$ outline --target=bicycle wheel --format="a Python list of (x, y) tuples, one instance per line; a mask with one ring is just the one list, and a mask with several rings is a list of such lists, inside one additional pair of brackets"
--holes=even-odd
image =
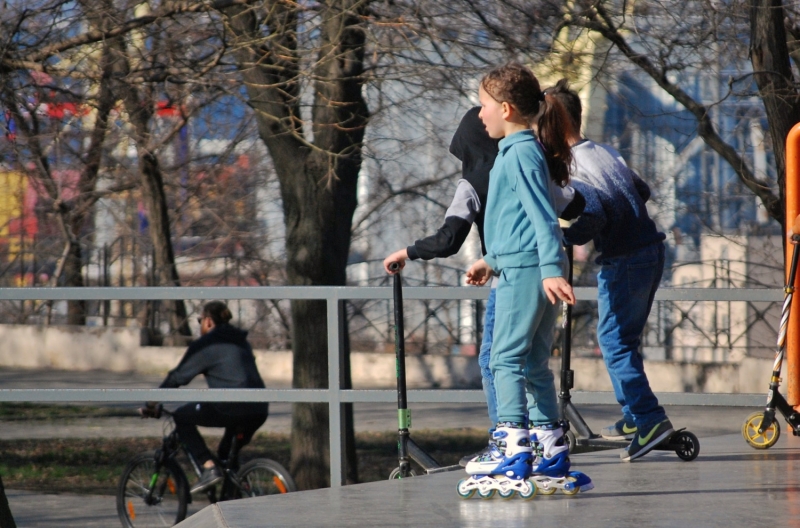
[(292, 492), (296, 491), (296, 484), (287, 470), (281, 464), (269, 459), (255, 459), (242, 466), (237, 475), (241, 489), (240, 493), (242, 498), (254, 497)]
[[(156, 474), (154, 455), (150, 453), (144, 453), (134, 458), (125, 469), (119, 483), (117, 494), (117, 511), (124, 528), (154, 528), (171, 527), (186, 518), (187, 504), (189, 499), (188, 484), (184, 473), (174, 461), (168, 461)], [(153, 490), (152, 495), (148, 498), (149, 489)]]

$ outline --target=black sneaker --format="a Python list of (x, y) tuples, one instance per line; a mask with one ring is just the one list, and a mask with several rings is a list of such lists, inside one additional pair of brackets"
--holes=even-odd
[(626, 422), (624, 418), (609, 426), (604, 428), (601, 430), (601, 435), (604, 439), (613, 440), (632, 440), (637, 432), (637, 427), (634, 423)]
[(630, 444), (619, 457), (624, 461), (631, 461), (644, 455), (649, 452), (674, 432), (673, 426), (669, 420), (665, 419), (648, 430), (646, 435), (644, 435), (638, 430)]
[(462, 467), (466, 467), (468, 463), (472, 460), (476, 458), (484, 455), (490, 452), (492, 448), (496, 445), (494, 441), (490, 441), (486, 447), (479, 451), (475, 453), (465, 456), (460, 459), (459, 464)]
[(216, 466), (214, 467), (204, 469), (197, 483), (190, 489), (190, 493), (196, 493), (205, 490), (221, 481), (223, 478)]

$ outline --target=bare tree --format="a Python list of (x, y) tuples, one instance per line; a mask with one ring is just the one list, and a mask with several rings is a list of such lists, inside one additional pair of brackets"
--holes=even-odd
[[(8, 111), (19, 131), (19, 143), (15, 143), (15, 159), (24, 160), (23, 150), (29, 152), (34, 169), (30, 174), (35, 177), (38, 189), (49, 198), (66, 242), (60, 263), (51, 280), (56, 281), (63, 272), (65, 286), (79, 287), (83, 285), (82, 265), (83, 255), (80, 240), (91, 216), (93, 205), (101, 195), (96, 189), (110, 116), (115, 100), (110, 90), (111, 58), (108, 46), (100, 46), (95, 74), (96, 84), (90, 91), (87, 86), (63, 87), (48, 75), (36, 70), (30, 75), (18, 72), (7, 71), (4, 82), (0, 88), (0, 102)], [(51, 156), (54, 149), (64, 150), (65, 156), (75, 158), (80, 165), (77, 181), (67, 186), (72, 196), (65, 197), (59, 176), (54, 173), (64, 167), (52, 167)], [(68, 106), (73, 113), (91, 113), (92, 119), (84, 119), (84, 123), (91, 123), (81, 135), (70, 137), (70, 128), (76, 128), (76, 124), (41, 116), (41, 104), (49, 105), (50, 113)], [(84, 324), (86, 313), (85, 301), (69, 301), (68, 324)], [(46, 97), (46, 92), (57, 90), (63, 95), (61, 102)], [(81, 117), (72, 115), (73, 121)]]

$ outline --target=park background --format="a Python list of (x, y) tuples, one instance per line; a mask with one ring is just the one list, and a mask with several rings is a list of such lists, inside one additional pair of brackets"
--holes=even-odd
[[(513, 59), (531, 65), (545, 86), (567, 76), (584, 101), (584, 135), (615, 146), (654, 191), (648, 209), (667, 239), (669, 259), (663, 286), (735, 288), (780, 286), (782, 280), (784, 136), (800, 118), (796, 85), (797, 18), (792, 5), (735, 2), (535, 2), (460, 0), (437, 2), (342, 0), (319, 2), (220, 0), (205, 3), (44, 0), (6, 3), (1, 7), (0, 90), (4, 135), (0, 142), (0, 281), (4, 287), (163, 286), (388, 285), (380, 263), (385, 255), (440, 227), (461, 168), (447, 148), (462, 114), (476, 103), (477, 80), (491, 67)], [(132, 332), (132, 351), (118, 346), (130, 369), (152, 357), (173, 357), (197, 330), (195, 320), (200, 304), (187, 301), (21, 302), (0, 303), (3, 332), (23, 332), (7, 366), (109, 368), (82, 339)], [(643, 354), (652, 362), (677, 364), (679, 369), (743, 369), (761, 380), (746, 363), (771, 357), (779, 307), (764, 302), (657, 302), (645, 332)], [(325, 305), (314, 301), (233, 301), (235, 322), (249, 331), (254, 346), (265, 353), (291, 353), (293, 386), (322, 388), (327, 383)], [(419, 301), (406, 307), (408, 352), (430, 361), (473, 364), (481, 333), (481, 301)], [(298, 484), (305, 489), (327, 485), (325, 406), (298, 403), (294, 408), (292, 458)], [(377, 355), (393, 353), (390, 305), (387, 301), (347, 302), (350, 350)], [(404, 275), (408, 285), (457, 286), (480, 249), (475, 233), (453, 259), (409, 265)], [(573, 354), (596, 362), (595, 305), (584, 301), (575, 308)], [(576, 249), (576, 286), (591, 286), (595, 272), (591, 245)], [(29, 336), (69, 335), (50, 349)], [(80, 361), (66, 362), (70, 346), (78, 348)], [(682, 390), (705, 390), (686, 381)]]

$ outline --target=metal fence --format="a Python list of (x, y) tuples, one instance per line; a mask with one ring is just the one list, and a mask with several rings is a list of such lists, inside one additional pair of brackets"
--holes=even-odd
[[(342, 340), (343, 301), (366, 299), (392, 299), (392, 289), (387, 287), (232, 287), (88, 287), (84, 288), (0, 288), (0, 301), (47, 300), (193, 300), (216, 299), (239, 300), (249, 299), (264, 300), (323, 300), (327, 302), (328, 359), (328, 389), (4, 389), (0, 389), (0, 402), (130, 402), (152, 401), (173, 402), (243, 402), (247, 401), (328, 403), (330, 415), (330, 429), (329, 433), (331, 486), (338, 487), (344, 485), (344, 403), (396, 402), (397, 394), (392, 390), (344, 390), (344, 360)], [(656, 301), (724, 301), (778, 302), (783, 299), (782, 289), (732, 289), (666, 288), (658, 291)], [(764, 403), (764, 395), (659, 393), (659, 402), (669, 405), (713, 405), (758, 407)], [(409, 287), (404, 289), (404, 300), (484, 300), (488, 295), (488, 288), (441, 287)], [(481, 403), (485, 401), (482, 390), (410, 390), (407, 395), (409, 403)], [(573, 398), (574, 403), (616, 404), (613, 393), (598, 392), (575, 392)], [(577, 300), (597, 300), (597, 288), (575, 288)]]

